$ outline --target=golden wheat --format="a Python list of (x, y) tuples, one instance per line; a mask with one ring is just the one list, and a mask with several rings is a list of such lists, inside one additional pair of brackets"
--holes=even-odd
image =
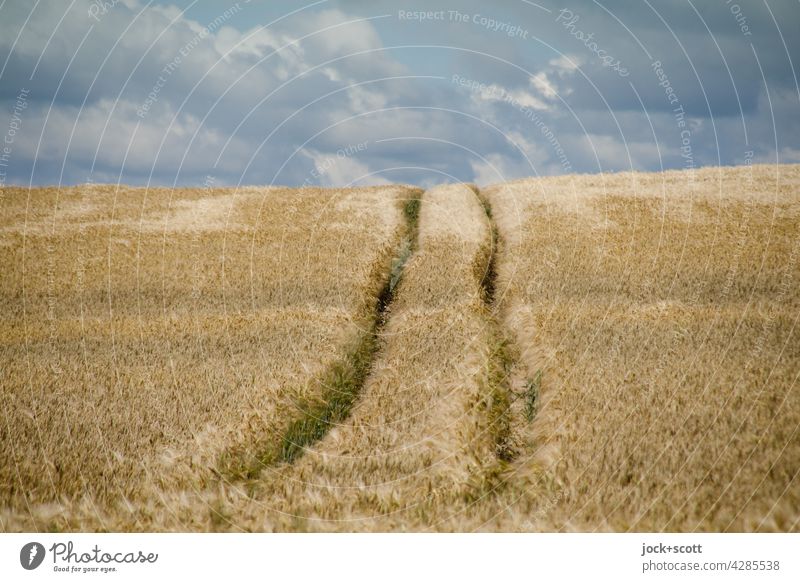
[(7, 273), (2, 280), (0, 471), (1, 529), (134, 530), (536, 531), (545, 530), (798, 530), (799, 413), (797, 317), (800, 312), (800, 166), (751, 166), (653, 174), (629, 173), (525, 180), (478, 190), (464, 185), (433, 188), (422, 197), (416, 246), (411, 243), (418, 191), (405, 187), (335, 190), (266, 188), (155, 190), (93, 185), (61, 189), (6, 189), (0, 222), (0, 253)]
[(800, 394), (796, 385), (800, 363), (800, 343), (797, 336), (800, 215), (800, 168), (755, 166), (657, 174), (629, 173), (527, 180), (488, 189), (506, 250), (499, 269), (498, 290), (503, 296), (504, 321), (524, 353), (521, 359), (529, 379), (541, 372), (541, 395), (537, 420), (523, 431), (534, 444), (529, 454), (550, 467), (556, 485), (546, 496), (545, 509), (529, 507), (535, 518), (514, 520), (526, 529), (683, 531), (796, 530), (798, 526), (800, 451)]
[(396, 530), (429, 528), (470, 506), (465, 500), (479, 496), (484, 472), (495, 463), (493, 431), (489, 421), (487, 383), (489, 330), (481, 283), (490, 243), (487, 219), (473, 190), (465, 185), (431, 189), (423, 196), (419, 221), (419, 248), (406, 267), (381, 338), (381, 349), (350, 420), (332, 429), (325, 439), (294, 464), (262, 472), (260, 486), (245, 500), (231, 487), (222, 511), (236, 526), (254, 530), (295, 529), (326, 530)]
[(370, 314), (402, 229), (399, 197), (409, 190), (397, 187), (331, 191), (315, 189), (158, 190), (89, 185), (62, 189), (6, 190), (0, 232), (0, 253), (6, 272), (2, 280), (2, 375), (0, 393), (4, 418), (0, 426), (0, 497), (3, 528), (132, 529), (144, 518), (135, 507), (145, 503), (154, 512), (172, 490), (191, 496), (216, 480), (213, 474), (221, 450), (277, 431), (295, 412), (294, 402), (316, 389), (312, 379), (337, 359)]

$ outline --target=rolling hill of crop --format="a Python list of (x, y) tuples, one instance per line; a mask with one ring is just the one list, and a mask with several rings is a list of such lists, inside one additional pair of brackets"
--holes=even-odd
[(4, 190), (0, 214), (0, 308), (4, 314), (0, 331), (0, 531), (795, 531), (800, 530), (800, 330), (800, 166), (785, 165), (534, 178), (482, 188), (458, 183), (424, 191), (406, 185), (353, 188), (142, 189), (105, 185)]

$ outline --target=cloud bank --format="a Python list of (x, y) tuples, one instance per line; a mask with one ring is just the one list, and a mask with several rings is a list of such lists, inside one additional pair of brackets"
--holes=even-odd
[(2, 102), (0, 176), (5, 184), (70, 184), (90, 181), (164, 185), (225, 184), (343, 185), (406, 182), (423, 185), (460, 180), (487, 183), (533, 175), (728, 165), (751, 159), (767, 162), (800, 162), (800, 90), (794, 65), (800, 62), (800, 38), (793, 23), (800, 21), (800, 3), (785, 1), (700, 3), (691, 0), (542, 3), (512, 0), (493, 5), (471, 1), (451, 2), (319, 1), (307, 4), (247, 1), (233, 3), (76, 0), (70, 4), (47, 0), (35, 3), (5, 3), (0, 11), (0, 98)]

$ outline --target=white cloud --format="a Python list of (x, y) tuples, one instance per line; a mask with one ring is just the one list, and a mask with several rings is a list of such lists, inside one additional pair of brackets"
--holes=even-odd
[(584, 62), (581, 57), (574, 55), (563, 55), (559, 57), (548, 61), (549, 66), (560, 76), (572, 73), (582, 66)]
[(478, 102), (506, 103), (517, 108), (524, 107), (540, 111), (545, 111), (549, 109), (549, 105), (541, 99), (522, 89), (509, 89), (498, 84), (490, 84), (483, 90), (479, 90), (473, 96), (473, 101)]
[(341, 150), (329, 153), (325, 153), (312, 149), (305, 149), (300, 153), (312, 162), (305, 183), (309, 185), (334, 186), (357, 185), (361, 186), (390, 184), (391, 182), (379, 174), (372, 172), (366, 163), (356, 158), (357, 152), (352, 153)]
[(558, 92), (554, 84), (547, 78), (547, 74), (543, 72), (539, 72), (530, 78), (530, 85), (542, 95), (546, 99), (551, 100), (557, 97)]
[(527, 162), (518, 158), (503, 154), (491, 154), (484, 156), (485, 160), (470, 160), (470, 165), (473, 176), (472, 180), (480, 187), (530, 176), (539, 173), (535, 168), (530, 166)]
[(582, 136), (565, 136), (564, 140), (571, 151), (577, 152), (576, 159), (580, 158), (584, 167), (588, 166), (596, 171), (643, 170), (659, 166), (659, 150), (655, 143), (648, 141), (634, 141), (610, 135), (602, 135), (589, 133)]
[[(474, 179), (484, 183), (529, 175), (607, 169), (681, 167), (680, 132), (671, 109), (664, 109), (664, 93), (647, 64), (637, 69), (630, 54), (630, 78), (648, 109), (647, 114), (617, 75), (604, 80), (602, 67), (557, 27), (530, 28), (557, 52), (492, 34), (472, 35), (466, 45), (461, 26), (404, 26), (402, 34), (419, 43), (415, 49), (384, 49), (381, 33), (391, 30), (395, 44), (397, 21), (368, 18), (384, 11), (371, 3), (338, 3), (343, 9), (312, 8), (264, 29), (266, 6), (242, 2), (242, 15), (215, 27), (209, 36), (202, 31), (210, 22), (188, 19), (177, 7), (127, 0), (112, 7), (97, 23), (87, 15), (91, 0), (76, 0), (75, 4), (42, 0), (33, 11), (33, 3), (5, 2), (0, 17), (0, 63), (26, 21), (0, 84), (0, 101), (10, 112), (20, 86), (32, 91), (14, 147), (10, 181), (27, 180), (35, 156), (37, 182), (58, 180), (63, 164), (65, 180), (84, 181), (91, 166), (96, 175), (115, 176), (125, 163), (124, 179), (145, 179), (153, 170), (154, 181), (171, 183), (182, 161), (180, 180), (191, 181), (213, 170), (219, 182), (256, 181), (302, 183), (314, 161), (332, 156), (342, 145), (371, 140), (370, 150), (342, 161), (324, 177), (325, 184), (345, 183), (390, 166), (424, 168), (410, 175), (419, 183), (448, 179)], [(744, 104), (745, 124), (734, 107), (710, 120), (704, 95), (669, 50), (669, 39), (655, 31), (651, 39), (665, 65), (686, 109), (696, 163), (741, 161), (745, 150), (755, 150), (755, 159), (774, 159), (776, 144), (782, 161), (800, 161), (797, 95), (787, 68), (764, 52), (763, 64), (771, 95), (768, 101), (748, 50), (740, 49), (733, 72)], [(730, 95), (713, 51), (699, 54), (702, 43), (686, 40), (715, 112), (719, 103), (730, 105)], [(450, 76), (459, 70), (485, 83), (483, 92), (470, 91), (445, 79), (382, 79), (412, 74)], [(454, 39), (475, 54), (421, 48), (430, 44), (446, 44)], [(534, 73), (529, 75), (479, 55), (481, 51), (504, 57)], [(144, 116), (136, 115), (159, 82), (158, 93)], [(614, 55), (625, 39), (604, 35)], [(748, 95), (760, 92), (757, 105), (748, 111)], [(476, 161), (461, 148), (473, 149), (487, 161)], [(165, 75), (164, 68), (178, 57), (180, 62)], [(765, 40), (754, 26), (754, 42)], [(297, 148), (306, 142), (306, 153), (296, 156)], [(603, 31), (602, 21), (592, 21), (599, 34)], [(200, 12), (213, 22), (207, 5)], [(661, 160), (653, 135), (661, 146)]]

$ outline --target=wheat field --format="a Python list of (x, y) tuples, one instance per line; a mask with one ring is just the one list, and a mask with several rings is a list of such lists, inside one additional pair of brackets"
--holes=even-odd
[(461, 184), (422, 190), (407, 186), (332, 189), (244, 188), (148, 189), (101, 185), (3, 190), (0, 220), (0, 254), (3, 260), (0, 395), (0, 530), (15, 531), (795, 531), (800, 529), (799, 313), (800, 166), (749, 166), (683, 171), (532, 178), (483, 188)]
[(521, 360), (529, 376), (541, 372), (540, 407), (531, 429), (559, 487), (545, 510), (531, 525), (533, 529), (643, 531), (797, 531), (800, 517), (800, 391), (797, 384), (800, 367), (799, 329), (800, 167), (753, 166), (655, 174), (624, 173), (607, 176), (582, 176), (522, 181), (487, 189), (507, 247), (497, 284), (504, 292), (504, 322), (524, 351)]
[(3, 528), (132, 528), (150, 512), (173, 511), (170, 491), (194, 498), (217, 479), (213, 472), (223, 451), (278, 434), (297, 411), (297, 400), (314, 397), (320, 385), (313, 380), (342, 355), (368, 325), (374, 300), (402, 234), (402, 197), (412, 191), (396, 187), (345, 191), (265, 189), (213, 190), (144, 190), (91, 185), (66, 189), (6, 190), (0, 250), (6, 270), (2, 281), (3, 341), (0, 489)]
[(244, 504), (238, 503), (235, 490), (230, 490), (228, 511), (236, 524), (253, 530), (276, 529), (417, 530), (450, 520), (466, 499), (480, 496), (483, 476), (495, 463), (489, 370), (491, 329), (482, 286), (491, 249), (490, 233), (484, 212), (474, 191), (466, 186), (442, 186), (425, 192), (419, 215), (418, 248), (406, 266), (380, 340), (382, 345), (360, 398), (348, 421), (332, 429), (323, 441), (296, 463), (261, 473), (260, 486)]

